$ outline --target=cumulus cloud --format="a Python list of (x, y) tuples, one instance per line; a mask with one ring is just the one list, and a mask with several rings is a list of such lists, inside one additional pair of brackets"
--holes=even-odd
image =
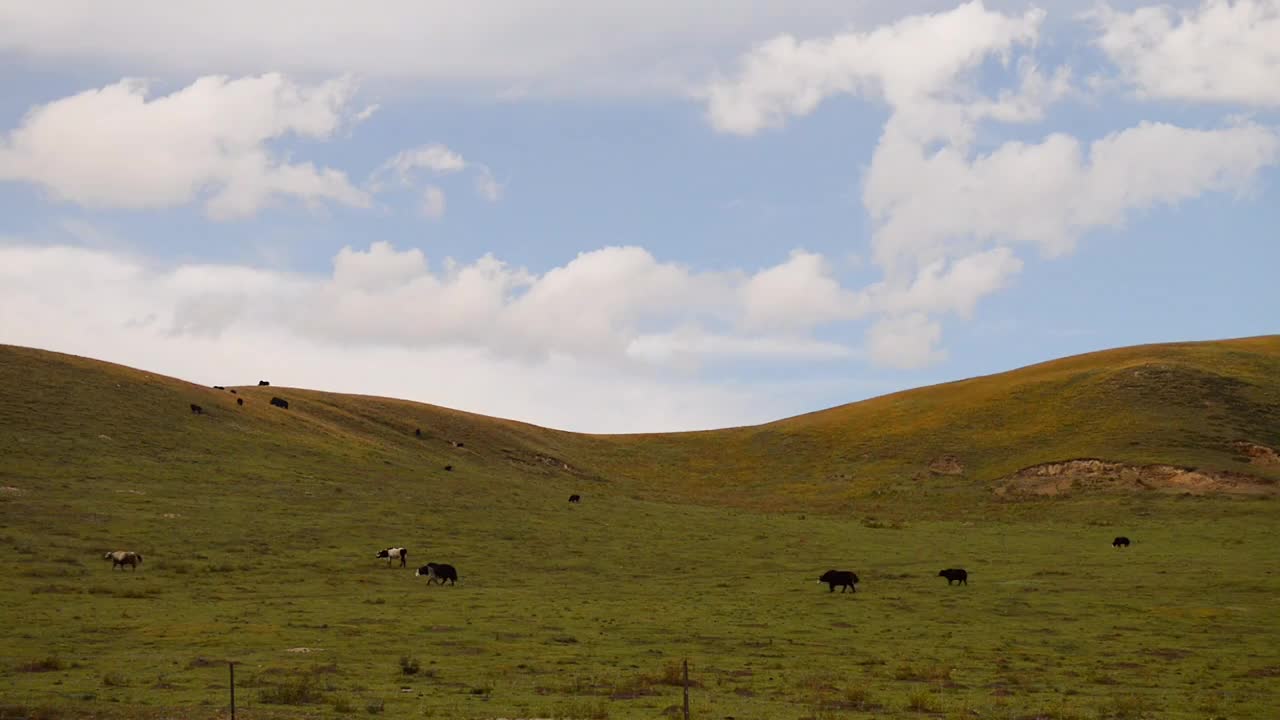
[(938, 322), (929, 319), (924, 313), (912, 313), (906, 315), (885, 317), (876, 322), (867, 332), (867, 349), (870, 360), (874, 363), (883, 366), (910, 369), (920, 368), (942, 361), (946, 353), (936, 347), (941, 341), (942, 328)]
[(1152, 5), (1125, 12), (1104, 6), (1092, 15), (1101, 31), (1097, 43), (1142, 97), (1196, 102), (1223, 103), (1257, 107), (1280, 107), (1280, 6), (1280, 0), (1205, 0), (1197, 8), (1180, 10), (1166, 5)]
[[(610, 247), (581, 254), (566, 264), (537, 275), (487, 255), (467, 264), (446, 259), (435, 268), (419, 249), (400, 250), (380, 241), (365, 250), (345, 248), (336, 255), (329, 276), (291, 275), (238, 266), (186, 265), (163, 271), (110, 254), (56, 247), (44, 252), (22, 246), (0, 251), (0, 257), (38, 277), (48, 275), (48, 292), (40, 280), (24, 279), (8, 289), (15, 294), (30, 294), (58, 304), (57, 294), (80, 282), (104, 282), (109, 293), (121, 294), (120, 284), (158, 289), (157, 303), (146, 312), (162, 332), (214, 337), (247, 329), (296, 333), (318, 342), (424, 348), (455, 345), (484, 349), (504, 356), (537, 360), (558, 354), (617, 364), (726, 356), (775, 356), (831, 358), (851, 352), (834, 344), (814, 340), (808, 333), (815, 327), (852, 316), (836, 307), (819, 305), (795, 288), (810, 284), (843, 293), (818, 255), (798, 254), (784, 264), (752, 273), (737, 271), (699, 271), (660, 261), (639, 247)], [(66, 262), (72, 271), (56, 278), (55, 262)], [(760, 322), (761, 305), (771, 305), (767, 323)]]
[[(1073, 94), (1068, 67), (1042, 68), (1034, 56), (1045, 14), (1035, 9), (1009, 14), (991, 10), (976, 0), (944, 12), (908, 17), (875, 29), (804, 40), (787, 35), (765, 42), (741, 58), (735, 75), (718, 77), (705, 91), (709, 124), (723, 132), (750, 136), (812, 112), (833, 95), (852, 94), (884, 102), (890, 113), (863, 178), (863, 202), (873, 222), (872, 256), (885, 278), (860, 293), (814, 286), (809, 297), (820, 307), (879, 316), (866, 335), (868, 358), (879, 364), (915, 367), (942, 359), (940, 316), (970, 317), (980, 299), (1007, 285), (1023, 266), (1012, 247), (1029, 244), (1049, 258), (1071, 251), (1079, 238), (1093, 229), (1121, 226), (1133, 212), (1188, 200), (1209, 192), (1246, 192), (1262, 169), (1280, 163), (1280, 137), (1273, 128), (1240, 120), (1205, 130), (1147, 121), (1089, 142), (1057, 132), (1038, 142), (1008, 141), (984, 152), (974, 148), (983, 124), (1040, 122), (1051, 105)], [(1242, 29), (1250, 63), (1261, 57), (1257, 35), (1270, 33), (1271, 11), (1247, 0), (1229, 9), (1213, 1), (1182, 23)], [(996, 92), (981, 92), (978, 79), (994, 62), (1010, 70)], [(1191, 53), (1186, 37), (1169, 46), (1202, 58), (1188, 63), (1211, 63), (1213, 41)], [(1147, 9), (1126, 18), (1145, 27), (1168, 11)], [(1220, 33), (1182, 28), (1193, 38), (1218, 38)]]
[(242, 218), (283, 197), (311, 204), (327, 201), (361, 208), (370, 204), (369, 194), (353, 186), (342, 171), (289, 161), (271, 149), (271, 142), (289, 136), (325, 140), (351, 119), (348, 109), (355, 85), (344, 77), (316, 84), (298, 84), (276, 73), (233, 80), (222, 76), (206, 76), (168, 95), (152, 97), (147, 82), (129, 79), (32, 108), (14, 130), (0, 137), (0, 179), (40, 185), (58, 199), (96, 208), (150, 209), (172, 207), (202, 199), (207, 215), (217, 219)]
[[(714, 81), (706, 91), (710, 124), (722, 131), (748, 135), (767, 128), (779, 127), (790, 117), (807, 115), (832, 96), (840, 94), (867, 94), (880, 97), (895, 108), (938, 105), (944, 100), (961, 100), (974, 93), (971, 87), (956, 83), (963, 73), (973, 69), (991, 54), (1007, 54), (1017, 45), (1034, 42), (1045, 13), (1033, 9), (1014, 17), (987, 10), (980, 0), (975, 0), (947, 12), (909, 17), (868, 32), (853, 32), (802, 41), (785, 34), (765, 43), (741, 58), (736, 76)], [(1044, 82), (1028, 66), (1026, 82), (1030, 89), (1040, 90)], [(1007, 113), (1011, 102), (987, 104), (989, 114)]]
[(933, 152), (887, 130), (864, 178), (864, 203), (878, 226), (873, 240), (876, 259), (882, 266), (893, 270), (931, 264), (986, 243), (1031, 243), (1052, 257), (1071, 250), (1077, 238), (1090, 229), (1119, 226), (1131, 211), (1186, 200), (1210, 191), (1244, 190), (1261, 169), (1280, 161), (1280, 140), (1274, 130), (1250, 123), (1208, 130), (1188, 129), (1162, 123), (1145, 123), (1108, 135), (1087, 145), (1067, 134), (1052, 134), (1039, 143), (1006, 142), (988, 154), (972, 155), (952, 146)]
[[(289, 273), (236, 265), (190, 264), (168, 267), (99, 249), (55, 246), (0, 245), (0, 341), (78, 353), (169, 373), (207, 384), (245, 383), (266, 375), (277, 384), (392, 395), (579, 430), (626, 431), (703, 428), (761, 421), (831, 402), (829, 395), (755, 385), (749, 391), (705, 379), (697, 370), (709, 363), (743, 358), (765, 363), (811, 363), (857, 357), (855, 350), (808, 334), (813, 320), (799, 316), (791, 323), (775, 320), (766, 332), (748, 328), (744, 298), (768, 291), (752, 281), (771, 272), (698, 272), (656, 259), (640, 248), (616, 247), (585, 253), (559, 267), (536, 275), (487, 255), (469, 263), (430, 261), (422, 251), (375, 243), (365, 249), (342, 249), (327, 275)], [(821, 263), (801, 263), (820, 280)]]

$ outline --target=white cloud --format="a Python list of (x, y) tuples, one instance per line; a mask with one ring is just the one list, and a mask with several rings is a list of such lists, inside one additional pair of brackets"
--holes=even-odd
[(467, 167), (467, 163), (460, 154), (442, 145), (432, 144), (403, 151), (386, 161), (374, 174), (375, 181), (387, 174), (395, 175), (403, 185), (411, 184), (413, 175), (419, 170), (425, 170), (437, 174), (443, 174), (460, 171)]
[[(973, 88), (956, 81), (992, 54), (1008, 54), (1016, 46), (1034, 42), (1045, 13), (1032, 9), (1017, 17), (987, 10), (980, 0), (975, 0), (943, 13), (908, 17), (868, 32), (853, 32), (803, 41), (788, 35), (778, 36), (741, 58), (738, 75), (712, 83), (706, 92), (709, 120), (718, 130), (749, 135), (766, 128), (781, 126), (789, 117), (808, 115), (826, 99), (839, 94), (869, 94), (881, 97), (897, 110), (924, 105), (926, 110), (944, 101), (957, 101), (973, 95)], [(987, 104), (989, 115), (1011, 114), (1010, 102)], [(1028, 67), (1026, 83), (1032, 90), (1042, 90), (1045, 82)]]
[(692, 371), (707, 360), (752, 358), (762, 362), (808, 363), (854, 356), (850, 349), (808, 336), (804, 318), (768, 334), (741, 329), (741, 289), (752, 277), (739, 272), (699, 273), (657, 260), (639, 248), (604, 248), (545, 273), (536, 276), (487, 256), (467, 265), (446, 261), (434, 270), (422, 252), (375, 243), (367, 250), (343, 249), (328, 277), (284, 273), (230, 265), (185, 265), (168, 269), (106, 251), (67, 247), (0, 246), (0, 342), (43, 347), (111, 360), (212, 384), (251, 382), (265, 376), (277, 384), (398, 396), (574, 429), (608, 431), (704, 428), (761, 421), (831, 402), (829, 394), (755, 385), (746, 390), (707, 380)]
[(832, 273), (828, 263), (822, 255), (796, 250), (786, 263), (761, 271), (749, 279), (742, 289), (744, 309), (744, 325), (749, 328), (763, 330), (778, 328), (811, 327), (836, 321), (858, 318), (867, 312), (866, 298), (841, 286)]
[(870, 293), (875, 307), (883, 312), (898, 313), (922, 312), (936, 315), (952, 312), (966, 318), (971, 317), (978, 300), (1003, 287), (1009, 278), (1021, 271), (1022, 263), (1008, 247), (998, 247), (950, 262), (940, 260), (923, 267), (910, 283), (897, 288), (885, 282), (871, 288)]
[(446, 208), (446, 199), (443, 190), (437, 186), (429, 184), (423, 192), (423, 196), (422, 211), (425, 216), (431, 219), (439, 219), (445, 214)]
[(137, 80), (127, 80), (32, 108), (19, 127), (0, 138), (0, 179), (39, 184), (60, 199), (91, 207), (142, 209), (173, 207), (203, 198), (207, 214), (218, 219), (245, 217), (282, 196), (310, 202), (330, 201), (358, 207), (369, 205), (368, 195), (352, 186), (342, 172), (305, 163), (290, 163), (272, 153), (268, 142), (290, 135), (314, 139), (328, 138), (347, 121), (346, 110), (354, 85), (345, 77), (314, 85), (301, 85), (275, 74), (233, 80), (218, 76), (204, 77), (169, 95), (148, 99), (148, 84)]
[[(1094, 229), (1121, 226), (1134, 211), (1186, 201), (1208, 192), (1247, 192), (1262, 169), (1280, 162), (1280, 137), (1273, 128), (1241, 121), (1205, 131), (1148, 121), (1088, 143), (1058, 132), (1036, 142), (1008, 141), (982, 153), (973, 148), (983, 123), (1029, 123), (1043, 120), (1048, 107), (1072, 93), (1070, 68), (1041, 69), (1033, 56), (1045, 14), (1033, 9), (1015, 15), (994, 11), (975, 1), (941, 13), (905, 18), (876, 29), (802, 41), (788, 35), (764, 43), (741, 58), (736, 75), (711, 82), (705, 93), (709, 123), (722, 132), (750, 135), (812, 112), (826, 99), (845, 93), (883, 100), (891, 112), (863, 178), (863, 202), (873, 222), (872, 256), (885, 278), (850, 299), (832, 299), (832, 288), (816, 283), (803, 293), (815, 304), (806, 315), (820, 317), (819, 307), (880, 314), (866, 336), (869, 356), (877, 363), (914, 367), (942, 359), (940, 315), (971, 317), (979, 300), (1005, 286), (1022, 267), (1011, 246), (1021, 243), (1037, 247), (1047, 258), (1071, 251), (1080, 236)], [(979, 91), (976, 76), (995, 59), (1015, 72), (993, 95)], [(1252, 27), (1242, 42), (1252, 48), (1270, 26), (1256, 7)], [(1217, 8), (1211, 12), (1239, 16), (1244, 10)]]
[(941, 340), (941, 326), (921, 312), (906, 315), (886, 317), (876, 322), (867, 332), (868, 354), (871, 361), (880, 366), (908, 369), (922, 368), (942, 361), (946, 357), (945, 352), (936, 348)]
[(1272, 130), (1248, 123), (1212, 130), (1193, 130), (1160, 123), (1144, 123), (1102, 138), (1087, 146), (1069, 135), (1053, 134), (1038, 143), (1007, 142), (988, 154), (972, 156), (952, 146), (930, 153), (918, 143), (886, 131), (865, 178), (864, 203), (877, 224), (874, 242), (877, 263), (893, 272), (907, 271), (971, 251), (987, 243), (1030, 242), (1050, 256), (1070, 251), (1079, 235), (1096, 228), (1119, 226), (1132, 211), (1191, 199), (1209, 191), (1243, 191), (1262, 168), (1280, 162), (1280, 137)]
[(579, 93), (622, 95), (680, 92), (725, 56), (784, 27), (804, 34), (857, 22), (876, 22), (897, 14), (941, 6), (945, 0), (902, 0), (896, 3), (832, 3), (827, 0), (755, 0), (746, 8), (672, 0), (613, 0), (604, 6), (597, 0), (483, 0), (461, 4), (447, 0), (386, 0), (374, 6), (337, 0), (275, 0), (268, 4), (246, 0), (227, 0), (213, 4), (178, 4), (156, 0), (140, 0), (125, 5), (73, 0), (58, 3), (0, 2), (0, 51), (43, 62), (89, 65), (121, 74), (188, 76), (214, 68), (231, 73), (256, 73), (267, 69), (306, 75), (328, 75), (351, 72), (366, 78), (428, 83), (456, 92), (516, 95)]
[(497, 202), (502, 196), (506, 186), (498, 182), (488, 167), (483, 165), (478, 165), (475, 181), (475, 186), (478, 193), (482, 197), (490, 202)]
[(1102, 33), (1097, 42), (1142, 97), (1274, 108), (1280, 104), (1280, 0), (1206, 0), (1194, 10), (1180, 10), (1164, 5), (1142, 7), (1126, 13), (1105, 6), (1092, 15)]
[[(537, 275), (488, 255), (466, 265), (447, 259), (436, 270), (419, 249), (400, 251), (380, 241), (365, 250), (345, 248), (335, 256), (329, 277), (290, 275), (234, 266), (185, 265), (170, 271), (156, 270), (104, 253), (55, 247), (45, 253), (22, 247), (6, 250), (15, 266), (32, 265), (34, 275), (53, 274), (50, 257), (73, 263), (104, 263), (110, 278), (128, 276), (130, 284), (164, 289), (163, 297), (145, 313), (157, 315), (156, 326), (166, 333), (216, 335), (247, 330), (292, 332), (319, 342), (425, 348), (456, 345), (483, 349), (504, 356), (539, 360), (557, 354), (622, 365), (680, 356), (684, 359), (752, 355), (827, 358), (849, 354), (847, 349), (809, 337), (811, 329), (850, 317), (834, 308), (815, 305), (788, 285), (769, 280), (782, 272), (800, 281), (832, 282), (820, 257), (799, 253), (786, 264), (751, 275), (737, 271), (701, 272), (659, 261), (640, 247), (611, 247), (584, 253), (564, 265)], [(771, 301), (784, 311), (760, 324), (757, 306)], [(13, 291), (45, 295), (38, 280), (23, 280)], [(49, 287), (56, 292), (68, 289), (62, 279), (51, 277)], [(807, 269), (796, 270), (796, 258), (806, 258)]]
[[(475, 191), (488, 202), (497, 202), (501, 197), (504, 187), (497, 182), (488, 166), (478, 163), (470, 162), (457, 152), (439, 144), (429, 144), (401, 152), (386, 161), (375, 170), (370, 177), (369, 186), (374, 193), (387, 190), (387, 177), (394, 177), (402, 187), (413, 187), (423, 174), (435, 176), (453, 174), (470, 168), (475, 172)], [(437, 186), (431, 185), (424, 190), (424, 213), (427, 217), (435, 219), (444, 214), (444, 191)]]

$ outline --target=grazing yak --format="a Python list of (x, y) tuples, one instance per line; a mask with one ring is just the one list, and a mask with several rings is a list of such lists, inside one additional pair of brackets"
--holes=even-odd
[(216, 385), (211, 387), (214, 389), (222, 390), (226, 390), (227, 389), (223, 386)]
[(1130, 539), (1125, 536), (1119, 536), (1114, 539), (1112, 544), (1114, 548), (1128, 547), (1131, 543)]
[(844, 593), (847, 589), (852, 592), (856, 592), (856, 584), (859, 580), (858, 576), (852, 571), (847, 571), (827, 570), (818, 580), (819, 583), (825, 583), (829, 585), (830, 592), (834, 592), (835, 587), (839, 586), (842, 588), (841, 592)]
[(287, 410), (289, 407), (289, 402), (281, 398), (272, 396), (270, 403), (273, 406), (279, 407)]
[(130, 551), (114, 551), (105, 553), (104, 558), (112, 560), (112, 570), (119, 565), (123, 570), (123, 566), (127, 565), (136, 571), (137, 564), (141, 564), (143, 559), (140, 554)]
[(415, 431), (415, 437), (419, 437), (418, 438), (422, 437), (422, 432), (420, 428), (416, 428)]
[(258, 386), (270, 386), (270, 382), (265, 380), (261, 380), (258, 382)]
[(442, 585), (447, 581), (454, 586), (458, 577), (456, 570), (452, 565), (448, 564), (431, 562), (415, 570), (415, 576), (427, 576), (429, 585), (438, 581)]
[(580, 503), (581, 499), (580, 495), (576, 494), (572, 494), (569, 498), (569, 503)]
[(937, 577), (945, 577), (948, 581), (949, 586), (955, 581), (967, 586), (967, 570), (956, 568), (949, 568), (940, 571)]
[(375, 555), (376, 559), (387, 558), (389, 567), (392, 561), (398, 558), (401, 567), (405, 567), (407, 558), (407, 549), (402, 547), (394, 547), (381, 550)]
[(237, 398), (237, 405), (239, 406), (243, 406), (244, 402), (243, 398)]
[(192, 414), (203, 414), (203, 408), (199, 405), (192, 403), (190, 407)]

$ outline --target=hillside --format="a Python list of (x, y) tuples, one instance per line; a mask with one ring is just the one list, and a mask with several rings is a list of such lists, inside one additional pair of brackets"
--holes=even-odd
[[(1227, 341), (1140, 346), (1076, 356), (990, 376), (907, 391), (758, 426), (701, 432), (604, 436), (574, 434), (407, 401), (276, 387), (238, 387), (235, 394), (112, 364), (44, 351), (0, 345), (0, 450), (6, 458), (0, 477), (20, 486), (23, 477), (65, 474), (103, 478), (188, 467), (201, 476), (321, 478), (376, 481), (380, 474), (422, 474), (450, 486), (475, 482), (531, 481), (559, 488), (602, 489), (634, 496), (773, 509), (834, 510), (948, 494), (990, 496), (1010, 475), (1035, 466), (1087, 458), (1133, 466), (1163, 465), (1240, 475), (1239, 492), (1265, 491), (1280, 475), (1274, 448), (1280, 447), (1280, 335)], [(276, 394), (292, 403), (287, 412), (267, 405)], [(206, 409), (202, 416), (188, 411), (193, 401)]]
[[(24, 348), (0, 347), (0, 544), (10, 556), (0, 569), (0, 718), (227, 718), (227, 661), (236, 661), (238, 717), (249, 719), (387, 717), (630, 719), (669, 716), (680, 703), (679, 662), (689, 659), (696, 717), (777, 718), (839, 717), (1268, 718), (1274, 716), (1280, 563), (1274, 551), (1276, 503), (1238, 500), (1272, 493), (1278, 472), (1264, 450), (1280, 445), (1280, 338), (1120, 349), (888, 396), (756, 427), (664, 435), (596, 436), (567, 433), (404, 401), (273, 387), (218, 390), (108, 363)], [(454, 563), (460, 576), (457, 586), (428, 586), (412, 569), (428, 561)], [(829, 567), (857, 571), (857, 594), (831, 593), (814, 580)], [(146, 559), (136, 570), (112, 570), (108, 550), (134, 550)], [(1004, 479), (1022, 469), (1083, 458), (1074, 471), (1044, 469), (1012, 483)], [(373, 556), (388, 545), (411, 549), (404, 570)], [(969, 585), (950, 587), (936, 575), (948, 566), (968, 569)], [(1051, 500), (1018, 492), (1047, 483), (1059, 494)], [(1073, 471), (1083, 478), (1080, 488), (1059, 487)], [(1177, 467), (1203, 469), (1192, 486)], [(1111, 548), (1116, 535), (1132, 537), (1133, 548)], [(289, 399), (288, 411), (269, 406), (273, 395)], [(1184, 496), (1209, 489), (1222, 500)]]

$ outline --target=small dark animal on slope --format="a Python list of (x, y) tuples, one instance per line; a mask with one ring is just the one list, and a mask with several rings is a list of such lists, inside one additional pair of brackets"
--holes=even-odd
[(956, 568), (943, 569), (938, 573), (938, 577), (945, 577), (948, 581), (948, 586), (954, 582), (958, 582), (967, 586), (967, 570)]
[(190, 405), (190, 409), (193, 414), (203, 414), (203, 408), (199, 405), (192, 403)]
[(572, 494), (569, 498), (569, 503), (580, 503), (581, 499), (580, 495), (576, 494)]
[(220, 386), (216, 385), (212, 387), (215, 389), (222, 390), (223, 390), (227, 389), (223, 386)]
[(402, 547), (392, 547), (380, 551), (375, 555), (376, 559), (387, 558), (390, 567), (392, 560), (399, 559), (401, 567), (405, 567), (407, 558), (407, 549)]
[(261, 380), (258, 382), (258, 386), (269, 386), (270, 382), (265, 380)]
[(1130, 538), (1123, 536), (1119, 536), (1114, 539), (1112, 544), (1114, 548), (1128, 547), (1131, 543)]
[(421, 429), (417, 428), (416, 430), (415, 428), (415, 436), (420, 438), (422, 435)]
[(244, 402), (243, 398), (237, 398), (237, 405), (239, 406), (243, 406)]
[(103, 559), (111, 559), (113, 563), (112, 567), (113, 571), (118, 566), (122, 568), (127, 564), (136, 572), (137, 565), (141, 563), (143, 558), (140, 554), (130, 551), (112, 551), (105, 554)]
[(273, 406), (279, 407), (287, 410), (289, 407), (289, 403), (285, 400), (281, 398), (277, 397), (272, 397), (269, 403)]
[(238, 394), (237, 390), (233, 389), (230, 389), (229, 392), (233, 394)]
[(829, 585), (829, 591), (832, 593), (837, 586), (842, 587), (841, 592), (844, 593), (847, 589), (851, 592), (856, 592), (856, 584), (859, 580), (858, 576), (851, 571), (845, 571), (829, 570), (818, 579), (818, 583), (825, 583)]
[(415, 576), (427, 576), (429, 585), (438, 581), (442, 586), (447, 580), (451, 585), (455, 585), (458, 577), (456, 570), (452, 565), (448, 564), (431, 562), (419, 568), (415, 572)]
[(446, 465), (445, 467), (444, 465), (444, 470), (450, 472), (454, 469), (452, 465)]

